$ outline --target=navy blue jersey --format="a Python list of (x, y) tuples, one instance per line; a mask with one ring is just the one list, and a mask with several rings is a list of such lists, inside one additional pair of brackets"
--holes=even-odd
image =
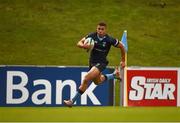
[(95, 33), (90, 33), (90, 34), (86, 36), (86, 38), (91, 37), (95, 42), (95, 44), (93, 50), (91, 51), (89, 61), (90, 59), (90, 63), (103, 63), (107, 64), (108, 62), (107, 57), (106, 59), (112, 44), (115, 48), (119, 43), (120, 42), (107, 34), (102, 38), (98, 37), (97, 32), (93, 32)]

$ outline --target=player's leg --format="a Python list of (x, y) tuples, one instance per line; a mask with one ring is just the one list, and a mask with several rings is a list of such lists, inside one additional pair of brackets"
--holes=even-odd
[(106, 74), (104, 75), (100, 73), (100, 75), (93, 79), (93, 82), (97, 85), (101, 84), (102, 83), (107, 80), (108, 81), (112, 79), (119, 79), (120, 81), (120, 73), (118, 69), (119, 68), (116, 68), (113, 73), (109, 74)]
[(84, 93), (88, 86), (89, 82), (95, 78), (100, 75), (100, 73), (99, 69), (94, 66), (90, 69), (90, 70), (85, 76), (82, 83), (79, 88), (77, 92), (76, 91), (76, 95), (71, 99), (73, 100), (64, 100), (64, 102), (67, 106), (71, 107), (74, 102)]
[(116, 68), (114, 72), (112, 74), (108, 74), (104, 75), (100, 73), (106, 68), (106, 64), (98, 64), (100, 63), (97, 64), (90, 69), (90, 70), (85, 76), (82, 83), (79, 88), (76, 94), (72, 99), (73, 100), (64, 100), (64, 102), (67, 106), (71, 107), (74, 102), (84, 93), (88, 86), (89, 81), (93, 80), (93, 82), (97, 85), (101, 84), (102, 83), (106, 80), (110, 80), (116, 78), (116, 79), (120, 79), (119, 74), (120, 74), (118, 68)]
[(89, 81), (91, 81), (95, 78), (100, 75), (100, 73), (99, 69), (94, 66), (90, 69), (90, 70), (85, 76), (82, 83), (79, 88), (80, 90), (84, 92), (87, 88), (88, 86)]
[(104, 75), (100, 73), (101, 74), (92, 80), (96, 85), (98, 85), (104, 82), (106, 79)]
[[(100, 75), (98, 76), (97, 77), (93, 79), (93, 82), (97, 85), (101, 84), (102, 83), (106, 80), (108, 81), (112, 79), (120, 79), (120, 73), (118, 67), (116, 67), (113, 73), (109, 74), (107, 74), (103, 75), (102, 73), (98, 74)], [(99, 69), (100, 72), (102, 72), (106, 67), (108, 65), (103, 63), (99, 64), (99, 63), (95, 65), (97, 69)]]
[(108, 63), (97, 63), (96, 65), (95, 63), (95, 67), (100, 71), (100, 74), (93, 79), (93, 82), (97, 85), (101, 84), (104, 80), (105, 81), (106, 78), (102, 73), (103, 70), (107, 68), (106, 67)]
[(118, 80), (122, 79), (120, 77), (120, 69), (119, 71), (118, 67), (116, 67), (113, 73), (109, 74), (106, 74), (104, 75), (107, 81), (108, 80), (115, 79), (120, 79)]

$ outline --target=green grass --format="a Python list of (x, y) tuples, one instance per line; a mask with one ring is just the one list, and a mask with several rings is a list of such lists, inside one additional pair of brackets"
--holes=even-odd
[(121, 122), (119, 121), (127, 122), (134, 121), (139, 122), (137, 121), (146, 122), (154, 122), (152, 121), (161, 122), (165, 121), (167, 122), (180, 121), (180, 108), (172, 107), (123, 107), (125, 108), (119, 107), (77, 107), (69, 108), (65, 107), (53, 108), (42, 107), (36, 108), (28, 107), (30, 108), (0, 108), (0, 121), (5, 121), (10, 122), (14, 121), (18, 122), (22, 122), (26, 121), (31, 122), (71, 122), (71, 121), (76, 122), (84, 122), (82, 121), (91, 122)]
[[(180, 0), (136, 0), (138, 1), (130, 0), (73, 0), (29, 0), (31, 1), (23, 0), (1, 0), (0, 3), (0, 57), (0, 64), (4, 65), (12, 65), (16, 64), (21, 65), (88, 65), (87, 58), (88, 60), (88, 54), (83, 50), (76, 47), (77, 41), (90, 32), (95, 31), (96, 25), (99, 21), (103, 20), (107, 22), (108, 26), (108, 33), (115, 37), (120, 39), (123, 31), (125, 28), (128, 32), (128, 41), (129, 45), (128, 60), (128, 66), (175, 66), (179, 67), (180, 63), (180, 59), (179, 55), (180, 51), (179, 43), (180, 35)], [(119, 49), (112, 48), (112, 49), (108, 57), (111, 66), (118, 65), (120, 57)], [(165, 5), (164, 7), (161, 5), (164, 1)]]

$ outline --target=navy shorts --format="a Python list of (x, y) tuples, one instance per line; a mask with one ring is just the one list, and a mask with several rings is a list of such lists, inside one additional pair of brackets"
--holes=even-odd
[(99, 69), (100, 73), (101, 72), (105, 69), (106, 69), (106, 68), (108, 64), (109, 63), (90, 63), (89, 68), (90, 69), (94, 66)]

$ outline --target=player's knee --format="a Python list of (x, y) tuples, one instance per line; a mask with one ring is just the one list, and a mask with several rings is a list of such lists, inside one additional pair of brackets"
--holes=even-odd
[(85, 74), (83, 81), (83, 83), (87, 83), (86, 84), (90, 81), (88, 76), (86, 75)]
[(95, 81), (93, 81), (95, 85), (99, 85), (99, 82)]
[(101, 82), (97, 79), (93, 79), (92, 81), (93, 81), (95, 85), (99, 85), (100, 83)]

